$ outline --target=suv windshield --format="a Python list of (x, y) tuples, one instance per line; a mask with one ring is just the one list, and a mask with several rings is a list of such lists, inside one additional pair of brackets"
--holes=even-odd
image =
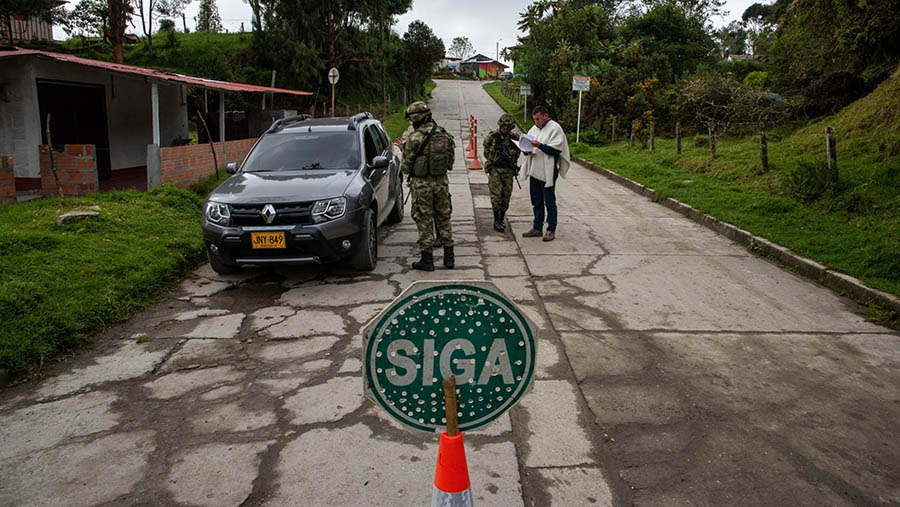
[(265, 135), (254, 148), (242, 167), (244, 172), (335, 169), (357, 168), (361, 162), (356, 131), (341, 131), (339, 132), (293, 132)]

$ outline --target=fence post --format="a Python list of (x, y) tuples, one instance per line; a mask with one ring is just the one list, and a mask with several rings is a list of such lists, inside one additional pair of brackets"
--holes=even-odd
[(676, 153), (680, 155), (682, 151), (681, 142), (681, 124), (680, 120), (676, 122), (675, 133)]
[(828, 174), (828, 181), (833, 184), (836, 184), (838, 180), (838, 171), (836, 161), (836, 141), (833, 127), (826, 127), (826, 150)]
[(714, 130), (712, 125), (708, 125), (709, 141), (709, 148), (710, 156), (714, 156), (716, 147), (715, 144), (715, 139), (714, 134), (715, 136)]
[(650, 150), (653, 151), (655, 150), (655, 122), (650, 122), (649, 128), (650, 146)]
[(611, 142), (615, 143), (616, 135), (616, 128), (617, 120), (615, 116), (613, 115), (611, 119)]
[(633, 148), (635, 143), (635, 120), (633, 120), (631, 126), (631, 130), (629, 143), (629, 147)]
[(761, 165), (761, 169), (763, 173), (768, 172), (769, 168), (768, 162), (767, 141), (766, 133), (763, 131), (760, 135), (760, 151)]

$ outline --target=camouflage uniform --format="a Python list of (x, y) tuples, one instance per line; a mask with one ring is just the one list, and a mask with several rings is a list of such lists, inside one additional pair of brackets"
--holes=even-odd
[(503, 221), (505, 214), (508, 209), (514, 179), (518, 171), (517, 161), (520, 151), (511, 141), (520, 139), (512, 130), (515, 126), (515, 121), (511, 115), (503, 114), (498, 122), (500, 127), (509, 126), (510, 133), (504, 134), (500, 129), (490, 132), (484, 140), (485, 171), (489, 176), (489, 187), (491, 202), (494, 213), (495, 229), (501, 232), (505, 228)]
[[(435, 228), (445, 249), (445, 257), (448, 247), (452, 252), (453, 243), (450, 219), (452, 208), (448, 176), (444, 174), (439, 176), (430, 175), (422, 177), (410, 176), (417, 152), (435, 124), (428, 115), (426, 121), (410, 134), (403, 148), (401, 171), (410, 181), (412, 202), (411, 215), (416, 223), (419, 235), (418, 245), (421, 252), (430, 254), (434, 248)], [(415, 106), (420, 103), (427, 109), (424, 103), (418, 102), (409, 107), (406, 115), (415, 121)], [(419, 157), (424, 157), (428, 155), (429, 150), (427, 146)], [(451, 149), (455, 148), (455, 144), (450, 137)]]

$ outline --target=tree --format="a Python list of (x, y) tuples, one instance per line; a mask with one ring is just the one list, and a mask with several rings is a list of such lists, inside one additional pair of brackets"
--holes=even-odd
[(196, 25), (195, 27), (196, 31), (215, 32), (221, 32), (223, 29), (215, 0), (201, 0), (197, 16), (195, 16)]
[(114, 63), (123, 63), (123, 42), (126, 25), (130, 16), (134, 12), (128, 0), (108, 0), (109, 26), (109, 38), (112, 49)]
[(153, 53), (152, 39), (153, 29), (153, 17), (156, 12), (158, 0), (132, 0), (134, 7), (138, 10), (141, 21), (142, 30), (148, 41), (148, 49), (149, 55), (152, 59)]
[(111, 43), (109, 21), (109, 8), (106, 0), (80, 0), (75, 6), (73, 10), (67, 14), (66, 18), (60, 23), (63, 29), (70, 37), (77, 36), (83, 38), (90, 36), (95, 36), (102, 37), (106, 42)]
[(55, 5), (54, 0), (0, 0), (0, 25), (7, 30), (9, 45), (14, 45), (12, 26), (13, 26), (13, 16), (21, 17), (26, 19), (35, 16), (49, 22)]
[(183, 22), (183, 29), (184, 33), (188, 33), (184, 12), (185, 9), (193, 0), (157, 0), (157, 4), (156, 11), (162, 16), (176, 19), (180, 16)]
[(659, 6), (667, 5), (676, 7), (683, 11), (685, 15), (690, 18), (698, 18), (704, 23), (712, 17), (717, 16), (726, 15), (729, 13), (724, 10), (725, 0), (640, 0), (647, 10), (651, 10)]
[(473, 53), (473, 46), (467, 37), (461, 36), (453, 39), (447, 53), (450, 56), (464, 60)]
[(714, 34), (719, 45), (721, 57), (724, 59), (731, 55), (742, 55), (747, 53), (747, 44), (748, 32), (742, 23), (737, 21), (732, 22), (716, 31)]
[(421, 21), (417, 20), (412, 22), (403, 38), (403, 54), (404, 64), (407, 75), (408, 90), (418, 92), (430, 77), (434, 67), (434, 63), (444, 55), (444, 43), (434, 35), (430, 27)]

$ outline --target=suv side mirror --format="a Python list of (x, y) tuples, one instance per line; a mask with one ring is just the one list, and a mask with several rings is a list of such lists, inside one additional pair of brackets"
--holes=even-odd
[(387, 168), (389, 165), (389, 159), (384, 156), (377, 156), (373, 158), (371, 166), (372, 169), (378, 169)]
[(227, 163), (225, 169), (228, 174), (235, 174), (237, 170), (237, 167), (235, 162), (229, 162), (231, 163)]

